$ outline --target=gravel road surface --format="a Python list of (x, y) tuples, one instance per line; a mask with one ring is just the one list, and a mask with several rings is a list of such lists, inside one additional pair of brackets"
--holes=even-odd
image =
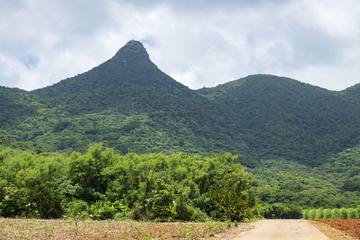
[(252, 230), (245, 232), (240, 233), (238, 237), (232, 239), (237, 240), (329, 240), (329, 238), (327, 237), (311, 224), (305, 220), (261, 220), (251, 224), (255, 226)]

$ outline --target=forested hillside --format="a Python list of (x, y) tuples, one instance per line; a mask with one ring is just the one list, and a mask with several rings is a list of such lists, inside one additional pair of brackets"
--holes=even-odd
[[(52, 86), (28, 92), (23, 90), (0, 87), (0, 215), (5, 216), (59, 217), (73, 214), (98, 219), (122, 217), (129, 214), (134, 218), (188, 220), (209, 218), (243, 219), (255, 214), (254, 209), (263, 216), (288, 217), (301, 217), (301, 208), (336, 207), (357, 207), (360, 203), (360, 150), (360, 87), (356, 86), (339, 92), (331, 91), (299, 82), (292, 79), (270, 75), (254, 75), (211, 88), (191, 90), (161, 71), (150, 59), (143, 45), (136, 41), (130, 41), (109, 60), (87, 72), (62, 81)], [(236, 184), (226, 185), (242, 179), (246, 182), (240, 187), (246, 190), (246, 202), (234, 207), (241, 212), (232, 211), (239, 189), (232, 192), (226, 189), (236, 188)], [(143, 186), (152, 183), (151, 203), (144, 202), (148, 193)], [(101, 143), (114, 149), (116, 153), (98, 144), (86, 151), (92, 143)], [(256, 176), (256, 181), (241, 168), (240, 163)], [(132, 182), (134, 177), (149, 173), (137, 182)], [(229, 181), (223, 182), (219, 178), (228, 173)], [(240, 156), (239, 161), (231, 155), (220, 155), (229, 152)], [(96, 209), (100, 209), (111, 216), (103, 216)], [(214, 191), (218, 185), (225, 191)], [(220, 204), (226, 196), (226, 207)], [(24, 203), (34, 204), (24, 208)], [(182, 196), (178, 188), (187, 194)], [(121, 198), (126, 202), (116, 202)]]
[(233, 134), (240, 135), (250, 149), (250, 152), (259, 158), (281, 157), (308, 164), (315, 164), (320, 163), (326, 159), (328, 155), (356, 145), (360, 139), (360, 106), (351, 101), (338, 92), (334, 92), (286, 78), (269, 75), (253, 75), (242, 79), (224, 84), (214, 88), (198, 90), (202, 94), (218, 104), (225, 110), (232, 124), (231, 128)]
[(330, 155), (358, 145), (360, 140), (360, 104), (357, 100), (360, 91), (356, 86), (340, 92), (334, 92), (286, 78), (269, 75), (254, 75), (215, 87), (192, 90), (176, 81), (160, 70), (150, 59), (143, 45), (136, 41), (130, 41), (116, 53), (114, 57), (87, 72), (62, 81), (52, 86), (30, 92), (14, 89), (0, 88), (1, 109), (0, 122), (0, 137), (2, 145), (39, 151), (68, 151), (73, 150), (84, 151), (91, 143), (100, 142), (123, 153), (132, 152), (142, 153), (151, 152), (182, 152), (207, 154), (229, 152), (243, 156), (248, 160), (244, 163), (250, 166), (262, 159), (281, 158), (308, 165), (318, 165), (327, 161)]
[(31, 98), (31, 94), (25, 91), (19, 89), (0, 87), (0, 118), (1, 128), (12, 126), (17, 126), (15, 125), (28, 117), (33, 115), (36, 113), (33, 99)]

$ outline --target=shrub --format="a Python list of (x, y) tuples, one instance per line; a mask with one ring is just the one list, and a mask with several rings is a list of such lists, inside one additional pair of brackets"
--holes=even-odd
[(36, 207), (31, 203), (30, 203), (28, 199), (28, 194), (23, 190), (25, 189), (19, 189), (15, 187), (7, 187), (3, 188), (4, 192), (4, 196), (1, 202), (0, 203), (0, 216), (5, 217), (14, 217), (18, 216), (25, 217), (37, 217), (39, 216), (38, 212), (34, 209)]
[(316, 211), (315, 218), (316, 219), (320, 219), (324, 218), (324, 210), (322, 208), (314, 210)]
[(118, 201), (113, 202), (112, 205), (114, 207), (115, 211), (114, 219), (119, 220), (130, 217), (130, 210), (126, 204), (122, 201), (118, 200)]
[(89, 214), (92, 219), (97, 220), (113, 219), (116, 213), (116, 210), (111, 202), (107, 201), (98, 201), (90, 206), (88, 210)]
[(333, 212), (332, 217), (334, 219), (341, 219), (341, 216), (340, 209), (335, 208), (334, 210), (333, 208)]
[(358, 214), (357, 213), (357, 209), (353, 208), (351, 209), (349, 209), (348, 216), (349, 219), (355, 219), (359, 218)]
[(84, 219), (89, 219), (90, 217), (89, 213), (88, 212), (88, 205), (85, 201), (79, 200), (74, 200), (70, 202), (64, 207), (65, 209), (65, 217), (68, 218), (83, 220)]
[(323, 212), (324, 210), (323, 218), (327, 219), (331, 219), (332, 217), (332, 213), (331, 209), (324, 209)]
[(311, 209), (309, 212), (309, 218), (311, 219), (315, 219), (316, 217), (316, 210), (315, 209)]
[(274, 219), (297, 219), (302, 217), (303, 216), (303, 212), (300, 207), (294, 206), (289, 204), (277, 203), (273, 203), (275, 204), (269, 205), (264, 209), (262, 214), (265, 218)]
[(306, 219), (310, 219), (309, 212), (310, 211), (306, 209), (304, 210), (303, 211), (303, 218)]

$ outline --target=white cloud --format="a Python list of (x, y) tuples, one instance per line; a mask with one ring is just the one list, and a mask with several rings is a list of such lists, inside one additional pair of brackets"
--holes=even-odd
[(79, 0), (75, 1), (65, 0), (18, 0), (10, 1), (1, 0), (0, 18), (0, 85), (32, 89), (46, 86), (90, 69), (114, 55), (117, 50), (130, 39), (137, 39), (143, 41), (153, 61), (163, 70), (177, 80), (192, 88), (199, 88), (203, 86), (213, 86), (251, 74), (260, 73), (268, 73), (291, 77), (306, 82), (331, 89), (342, 89), (359, 82), (357, 72), (360, 67), (360, 2), (354, 0), (334, 1), (310, 0), (288, 1), (228, 1), (220, 3), (216, 1), (157, 1)]

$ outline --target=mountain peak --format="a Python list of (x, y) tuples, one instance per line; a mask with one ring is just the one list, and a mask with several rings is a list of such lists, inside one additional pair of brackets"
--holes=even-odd
[(135, 40), (131, 40), (127, 42), (125, 46), (130, 47), (139, 48), (143, 48), (144, 50), (144, 48), (143, 44), (139, 41)]
[(136, 40), (132, 40), (128, 42), (115, 54), (114, 59), (118, 60), (127, 61), (137, 61), (141, 60), (150, 61), (149, 56), (145, 48), (141, 42)]

